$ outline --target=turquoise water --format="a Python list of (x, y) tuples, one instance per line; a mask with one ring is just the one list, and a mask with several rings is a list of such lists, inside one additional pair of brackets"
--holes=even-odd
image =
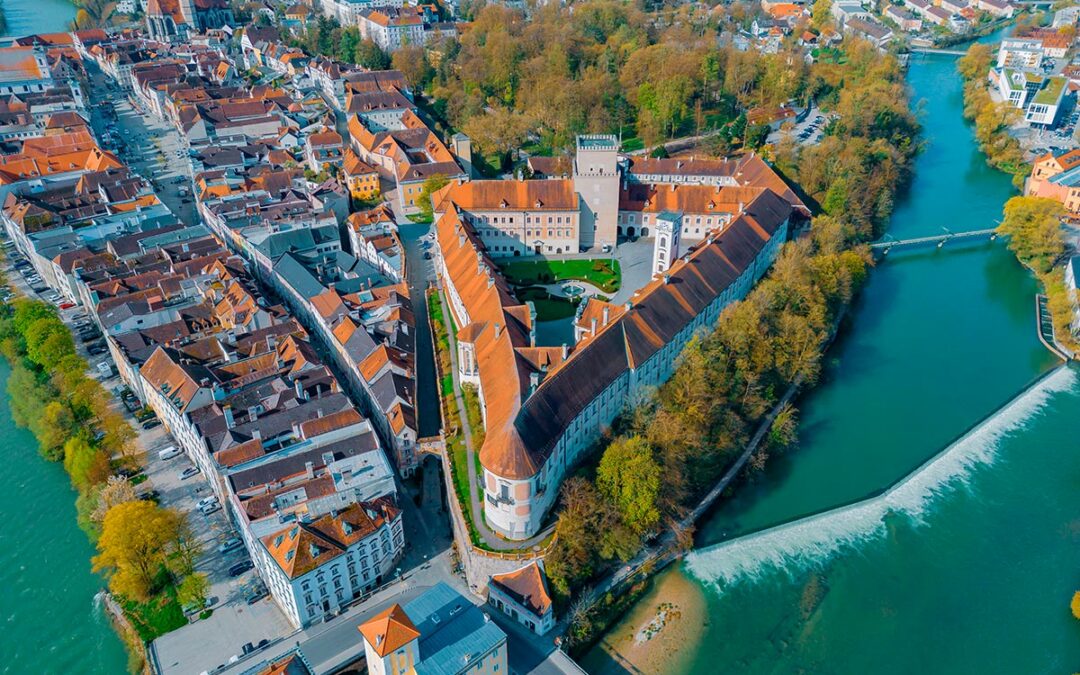
[(0, 3), (7, 21), (8, 29), (4, 36), (20, 36), (37, 33), (63, 32), (69, 30), (69, 25), (75, 17), (76, 8), (70, 0), (2, 0)]
[[(873, 272), (842, 336), (830, 352), (822, 384), (800, 402), (802, 417), (799, 448), (772, 463), (700, 526), (697, 548), (673, 574), (689, 576), (703, 595), (708, 621), (701, 637), (685, 647), (692, 654), (685, 669), (695, 673), (1070, 673), (1080, 667), (1080, 625), (1069, 614), (1069, 599), (1080, 586), (1080, 562), (1075, 552), (1080, 533), (1080, 461), (1075, 440), (1080, 429), (1080, 390), (1074, 370), (1060, 369), (890, 495), (832, 512), (836, 507), (872, 496), (907, 475), (1055, 364), (1034, 332), (1034, 282), (999, 242), (948, 250), (893, 254)], [(950, 57), (919, 57), (912, 61), (908, 79), (922, 112), (927, 148), (917, 161), (913, 186), (900, 200), (888, 231), (898, 237), (992, 227), (1013, 190), (1007, 177), (987, 168), (962, 117), (961, 85)], [(584, 660), (590, 672), (622, 672), (604, 643)], [(824, 515), (757, 535), (766, 528), (825, 510)], [(613, 634), (638, 628), (622, 625)]]
[(96, 596), (103, 587), (102, 579), (91, 572), (90, 559), (94, 552), (84, 533), (76, 527), (75, 494), (61, 466), (43, 461), (36, 452), (36, 441), (28, 431), (14, 427), (7, 402), (6, 382), (11, 370), (0, 360), (0, 462), (5, 468), (0, 500), (0, 511), (5, 517), (0, 532), (0, 606), (0, 672), (24, 674), (119, 673), (126, 672), (126, 655), (119, 639), (113, 631)]

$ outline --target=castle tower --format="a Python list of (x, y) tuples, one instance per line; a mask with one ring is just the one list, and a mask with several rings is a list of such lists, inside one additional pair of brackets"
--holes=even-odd
[(368, 672), (372, 675), (396, 675), (413, 672), (420, 659), (418, 644), (420, 633), (400, 605), (395, 604), (358, 627), (363, 637)]
[(654, 247), (652, 265), (652, 276), (665, 273), (672, 265), (674, 260), (680, 256), (680, 237), (682, 226), (682, 213), (678, 212), (664, 211), (657, 215), (656, 221)]
[(600, 249), (606, 246), (616, 247), (619, 192), (618, 153), (619, 143), (615, 135), (578, 135), (573, 171), (574, 187), (579, 199), (579, 244), (582, 249)]

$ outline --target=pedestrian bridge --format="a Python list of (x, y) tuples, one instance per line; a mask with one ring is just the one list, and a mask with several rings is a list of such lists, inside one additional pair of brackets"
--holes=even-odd
[(984, 239), (992, 241), (999, 236), (995, 228), (955, 233), (946, 231), (945, 234), (905, 239), (898, 239), (886, 234), (884, 238), (870, 245), (871, 249), (878, 251), (885, 255), (894, 248), (903, 248), (933, 245), (940, 249), (949, 241), (970, 241)]
[(966, 51), (962, 50), (939, 48), (919, 47), (911, 47), (909, 51), (912, 53), (927, 54), (940, 54), (958, 56), (962, 56), (966, 55)]

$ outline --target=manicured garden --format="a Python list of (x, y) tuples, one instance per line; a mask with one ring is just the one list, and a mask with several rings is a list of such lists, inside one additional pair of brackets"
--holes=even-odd
[(517, 289), (515, 295), (522, 302), (531, 301), (536, 311), (538, 321), (549, 321), (565, 319), (574, 316), (577, 308), (576, 301), (566, 298), (554, 296), (541, 287), (531, 286)]
[(500, 269), (510, 283), (517, 286), (526, 286), (555, 283), (561, 281), (575, 280), (588, 282), (607, 293), (613, 293), (619, 290), (621, 282), (620, 266), (616, 259), (598, 259), (548, 260), (511, 261), (501, 264)]

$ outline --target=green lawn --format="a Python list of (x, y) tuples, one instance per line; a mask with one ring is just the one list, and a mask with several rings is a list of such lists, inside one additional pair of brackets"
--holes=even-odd
[(144, 603), (126, 600), (121, 603), (124, 611), (143, 641), (148, 642), (160, 636), (177, 629), (187, 624), (188, 620), (176, 598), (175, 588), (171, 584)]
[(597, 259), (512, 261), (501, 264), (500, 269), (510, 283), (519, 286), (553, 283), (557, 281), (576, 280), (586, 281), (608, 293), (613, 293), (619, 290), (621, 279), (619, 261), (607, 258)]

